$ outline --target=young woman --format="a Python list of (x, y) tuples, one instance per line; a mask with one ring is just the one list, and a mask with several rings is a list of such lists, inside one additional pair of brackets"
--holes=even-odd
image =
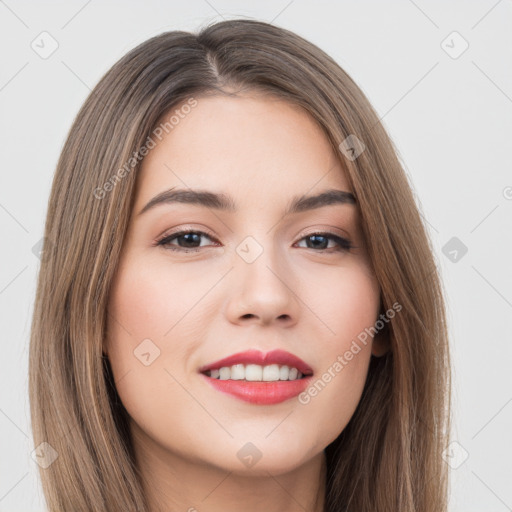
[(30, 347), (30, 394), (33, 434), (49, 511), (248, 511), (445, 512), (448, 475), (442, 457), (449, 427), (449, 355), (442, 288), (430, 246), (411, 189), (388, 136), (361, 90), (329, 56), (294, 33), (259, 21), (231, 20), (205, 27), (199, 34), (171, 31), (144, 42), (117, 62), (90, 94), (72, 126), (57, 167), (49, 203)]

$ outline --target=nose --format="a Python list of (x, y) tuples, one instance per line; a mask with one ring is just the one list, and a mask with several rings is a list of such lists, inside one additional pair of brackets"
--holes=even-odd
[(234, 254), (234, 267), (230, 275), (230, 281), (227, 285), (229, 289), (226, 310), (226, 314), (230, 322), (241, 325), (246, 325), (250, 323), (265, 325), (276, 323), (284, 327), (290, 327), (297, 322), (300, 310), (300, 301), (297, 293), (298, 281), (282, 256), (278, 255), (275, 251), (265, 248), (261, 254), (251, 263), (238, 254)]

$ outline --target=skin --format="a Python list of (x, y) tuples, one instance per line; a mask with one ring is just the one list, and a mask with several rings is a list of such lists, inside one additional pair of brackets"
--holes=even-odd
[[(310, 364), (317, 379), (347, 350), (357, 335), (375, 323), (379, 313), (379, 286), (370, 266), (357, 207), (339, 203), (284, 217), (283, 212), (293, 196), (317, 194), (329, 188), (352, 191), (343, 169), (321, 128), (302, 109), (285, 102), (253, 93), (236, 97), (218, 96), (198, 98), (198, 104), (146, 155), (139, 175), (133, 211), (119, 266), (111, 291), (106, 352), (110, 360), (120, 397), (131, 418), (131, 430), (138, 465), (141, 469), (152, 510), (206, 510), (210, 512), (239, 510), (241, 502), (246, 512), (322, 511), (325, 488), (325, 447), (337, 437), (349, 421), (361, 397), (371, 354), (382, 355), (383, 348), (377, 338), (371, 341), (307, 404), (299, 403), (297, 397), (274, 405), (253, 405), (213, 389), (198, 373), (198, 367), (251, 347), (264, 352), (278, 348), (289, 351)], [(237, 213), (223, 212), (201, 206), (179, 203), (159, 205), (139, 215), (140, 210), (156, 195), (172, 187), (203, 189), (231, 195), (238, 208)], [(183, 253), (155, 244), (155, 240), (187, 228), (207, 233), (196, 241), (197, 252), (186, 252), (186, 240), (178, 237), (169, 243)], [(306, 235), (323, 231), (349, 239), (357, 248), (333, 252), (337, 240), (328, 237), (318, 249)], [(264, 250), (250, 265), (235, 250), (247, 236), (252, 236)], [(151, 339), (150, 354), (158, 348), (160, 355), (146, 367), (133, 353), (144, 339)], [(261, 452), (261, 459), (249, 468), (236, 455), (250, 441)]]

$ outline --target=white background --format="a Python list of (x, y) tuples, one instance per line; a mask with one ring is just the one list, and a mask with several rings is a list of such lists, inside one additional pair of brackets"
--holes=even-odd
[[(454, 1), (398, 0), (394, 1), (338, 2), (292, 0), (248, 2), (218, 0), (170, 1), (118, 1), (19, 2), (0, 0), (0, 134), (1, 148), (0, 227), (1, 231), (0, 300), (2, 356), (0, 360), (0, 512), (44, 511), (36, 465), (29, 456), (32, 449), (27, 392), (27, 370), (29, 331), (39, 260), (31, 251), (42, 236), (51, 181), (60, 150), (73, 119), (91, 88), (123, 54), (150, 37), (169, 30), (197, 31), (203, 24), (224, 18), (246, 17), (269, 21), (300, 34), (330, 54), (358, 83), (378, 112), (395, 143), (413, 186), (434, 244), (447, 295), (454, 374), (454, 439), (458, 441), (447, 458), (453, 465), (450, 510), (460, 512), (512, 510), (512, 356), (512, 169), (511, 165), (512, 106), (512, 2), (508, 0)], [(56, 51), (44, 60), (30, 46), (45, 30), (59, 43)], [(441, 250), (452, 237), (457, 237), (469, 250), (454, 263)], [(446, 52), (458, 53), (464, 45), (457, 32), (470, 46), (456, 59)]]

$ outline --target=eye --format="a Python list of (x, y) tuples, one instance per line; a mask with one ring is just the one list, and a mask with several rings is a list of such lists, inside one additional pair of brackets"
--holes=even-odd
[[(156, 242), (156, 246), (162, 246), (173, 251), (188, 252), (198, 252), (200, 247), (208, 246), (210, 244), (202, 244), (201, 238), (205, 238), (217, 242), (211, 235), (200, 231), (190, 230), (183, 230), (163, 237)], [(313, 249), (319, 252), (347, 252), (356, 247), (347, 239), (327, 232), (310, 233), (298, 242), (306, 241), (306, 248)], [(329, 245), (330, 242), (334, 242), (334, 247)]]
[[(176, 251), (189, 252), (197, 252), (201, 246), (201, 237), (205, 237), (213, 241), (213, 237), (204, 232), (192, 230), (184, 230), (179, 232), (165, 236), (156, 242), (156, 246), (163, 246), (168, 249)], [(175, 240), (178, 242), (178, 245), (170, 243)]]
[[(299, 243), (304, 240), (306, 241), (306, 248), (317, 249), (321, 252), (347, 252), (356, 247), (347, 239), (327, 232), (320, 232), (318, 233), (311, 233), (301, 239)], [(333, 241), (338, 246), (328, 247), (329, 241)]]

